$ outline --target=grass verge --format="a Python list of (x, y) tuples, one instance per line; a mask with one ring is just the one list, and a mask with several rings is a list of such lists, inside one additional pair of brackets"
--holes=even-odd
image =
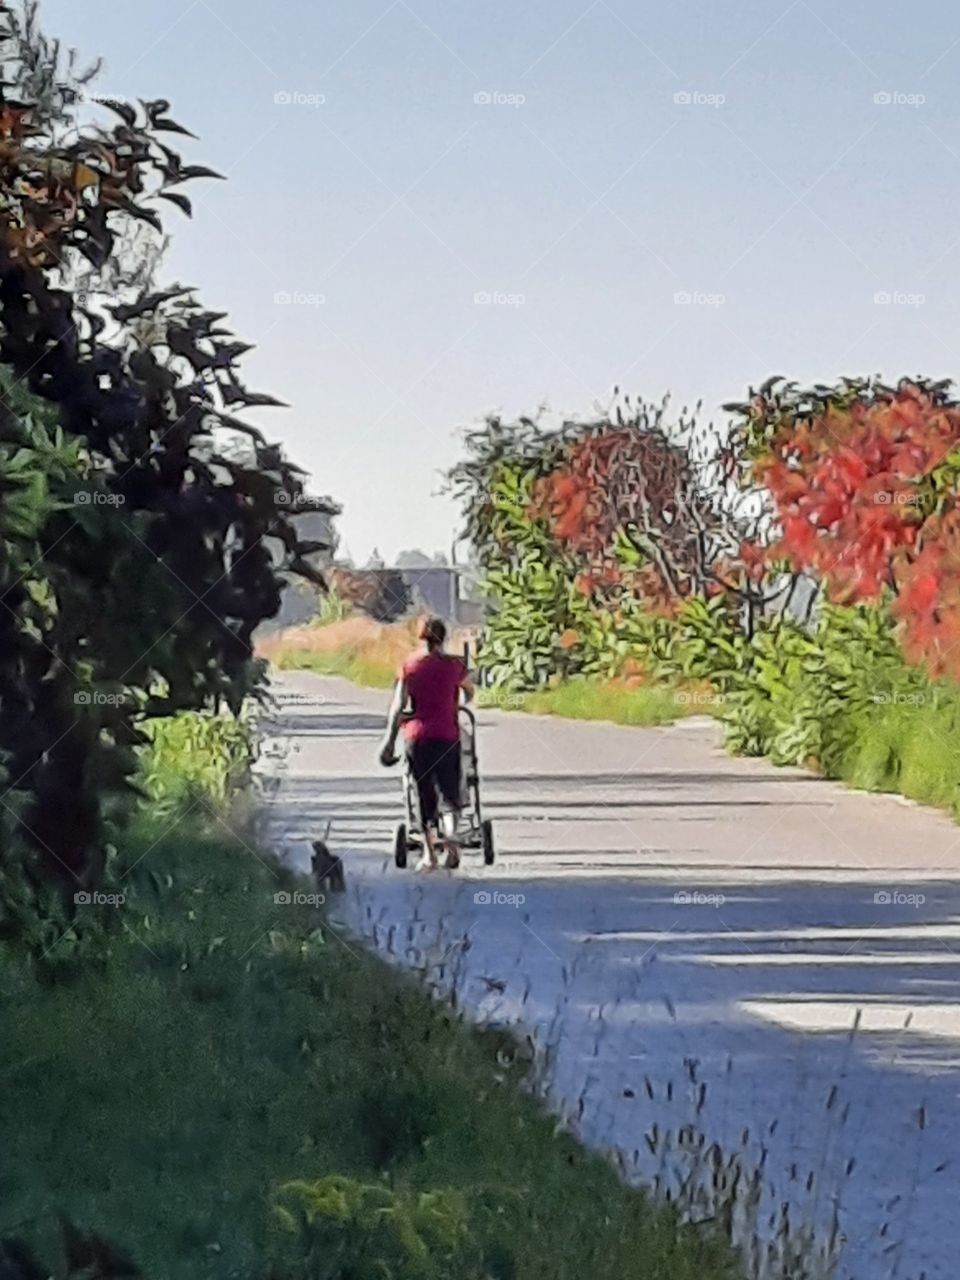
[[(406, 979), (343, 939), (309, 906), (278, 904), (274, 893), (295, 887), (290, 875), (235, 844), (145, 832), (121, 850), (124, 862), (137, 870), (123, 880), (124, 903), (101, 908), (109, 926), (98, 952), (78, 958), (53, 952), (39, 969), (7, 952), (0, 968), (0, 1127), (5, 1145), (0, 1198), (0, 1236), (16, 1229), (44, 1257), (52, 1257), (59, 1212), (130, 1251), (148, 1277), (298, 1277), (320, 1280), (387, 1273), (335, 1267), (333, 1244), (306, 1261), (302, 1240), (277, 1228), (271, 1205), (281, 1184), (339, 1174), (403, 1194), (444, 1189), (487, 1206), (478, 1230), (485, 1274), (495, 1280), (726, 1280), (735, 1274), (723, 1245), (621, 1184), (610, 1166), (561, 1133), (497, 1060), (493, 1037), (464, 1026)], [(395, 1271), (406, 1280), (446, 1273), (424, 1268)]]
[(632, 686), (616, 680), (603, 681), (586, 678), (575, 678), (547, 689), (524, 693), (507, 693), (499, 689), (482, 689), (477, 692), (479, 705), (582, 720), (603, 721), (632, 726), (657, 726), (693, 714), (709, 714), (713, 708), (708, 695), (662, 685), (644, 684)]
[[(404, 659), (418, 645), (412, 624), (378, 625), (367, 619), (350, 618), (344, 622), (293, 629), (263, 642), (257, 650), (279, 669), (311, 671), (318, 674), (341, 676), (363, 687), (390, 688)], [(627, 681), (576, 678), (537, 692), (512, 693), (499, 689), (479, 689), (478, 705), (586, 720), (598, 720), (627, 725), (648, 726), (664, 724), (691, 714), (710, 714), (715, 709), (708, 692)], [(454, 635), (450, 651), (458, 651), (460, 638)]]
[(836, 768), (830, 772), (849, 785), (863, 790), (899, 793), (912, 800), (948, 811), (955, 820), (960, 820), (960, 692), (942, 685), (935, 689), (928, 700), (918, 704), (890, 703), (843, 717), (833, 731), (844, 744)]
[(340, 676), (362, 686), (377, 688), (391, 688), (397, 677), (397, 667), (376, 659), (367, 657), (361, 653), (337, 651), (331, 652), (312, 652), (308, 650), (281, 650), (273, 660), (275, 666), (280, 669), (309, 671), (317, 674)]

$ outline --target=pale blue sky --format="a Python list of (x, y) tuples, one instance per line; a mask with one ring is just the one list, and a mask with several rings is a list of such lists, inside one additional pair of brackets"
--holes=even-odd
[[(247, 363), (248, 382), (293, 403), (264, 420), (293, 456), (346, 505), (342, 530), (352, 555), (448, 546), (456, 521), (450, 501), (434, 495), (438, 470), (458, 458), (457, 429), (491, 409), (513, 414), (547, 403), (557, 414), (584, 414), (618, 383), (649, 398), (703, 399), (710, 412), (773, 372), (822, 381), (846, 372), (950, 376), (960, 367), (960, 226), (955, 199), (960, 188), (960, 10), (946, 0), (743, 0), (738, 1), (532, 0), (526, 4), (410, 0), (43, 0), (44, 26), (67, 42), (106, 59), (100, 93), (171, 99), (174, 114), (202, 137), (184, 153), (229, 175), (229, 184), (193, 184), (195, 220), (168, 219), (176, 234), (167, 274), (198, 286), (209, 305), (229, 310), (240, 335), (260, 344)], [(277, 93), (326, 99), (321, 105), (274, 102)], [(274, 301), (283, 294), (324, 297), (322, 304)]]

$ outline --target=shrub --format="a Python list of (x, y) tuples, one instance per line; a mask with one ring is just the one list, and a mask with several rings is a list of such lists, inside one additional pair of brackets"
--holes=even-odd
[[(250, 650), (253, 629), (278, 609), (284, 569), (323, 582), (306, 559), (319, 544), (300, 541), (290, 518), (303, 494), (300, 473), (237, 412), (280, 403), (243, 385), (238, 363), (248, 348), (187, 288), (117, 287), (116, 267), (131, 229), (147, 226), (162, 238), (164, 206), (192, 212), (182, 184), (217, 174), (184, 161), (169, 145), (172, 135), (187, 135), (163, 99), (102, 104), (115, 120), (110, 125), (80, 123), (75, 63), (38, 32), (33, 5), (24, 20), (6, 5), (0, 8), (0, 48), (4, 85), (0, 114), (0, 179), (5, 205), (0, 231), (0, 370), (4, 374), (0, 435), (0, 783), (8, 798), (0, 815), (0, 928), (20, 918), (24, 892), (41, 908), (52, 885), (68, 910), (75, 890), (97, 883), (106, 863), (105, 799), (115, 814), (137, 770), (143, 719), (228, 705), (236, 712), (261, 677)], [(216, 443), (225, 433), (247, 438), (246, 462)]]
[(454, 1274), (460, 1280), (486, 1280), (480, 1248), (472, 1230), (466, 1199), (456, 1191), (412, 1192), (395, 1191), (381, 1185), (364, 1184), (342, 1176), (331, 1176), (314, 1183), (298, 1182), (286, 1184), (277, 1195), (277, 1211), (281, 1226), (299, 1236), (301, 1260), (293, 1273), (301, 1280), (384, 1280), (389, 1277), (406, 1280), (446, 1280)]
[(142, 751), (141, 780), (148, 797), (160, 811), (200, 805), (202, 810), (225, 811), (232, 796), (247, 784), (254, 751), (253, 730), (248, 713), (239, 717), (198, 712), (185, 712), (175, 717), (152, 720), (147, 727), (149, 746)]

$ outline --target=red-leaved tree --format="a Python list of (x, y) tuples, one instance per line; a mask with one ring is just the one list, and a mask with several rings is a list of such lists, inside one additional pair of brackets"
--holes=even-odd
[(876, 602), (892, 594), (894, 616), (901, 620), (904, 651), (911, 660), (925, 663), (934, 674), (960, 674), (960, 513), (957, 508), (957, 488), (960, 475), (960, 404), (949, 395), (949, 383), (903, 380), (895, 389), (875, 382), (843, 381), (838, 387), (799, 391), (793, 384), (770, 386), (747, 407), (747, 439), (754, 449), (754, 475), (771, 493), (775, 526), (767, 558), (786, 560), (795, 570), (812, 573), (823, 581), (831, 599), (840, 603)]

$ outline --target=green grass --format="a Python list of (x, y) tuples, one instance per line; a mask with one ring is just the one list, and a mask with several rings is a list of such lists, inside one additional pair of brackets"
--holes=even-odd
[(507, 693), (498, 689), (480, 689), (478, 700), (480, 705), (520, 710), (533, 714), (552, 715), (581, 720), (604, 721), (633, 726), (653, 726), (669, 723), (689, 714), (710, 714), (714, 704), (704, 700), (705, 695), (687, 692), (663, 685), (642, 685), (634, 687), (586, 678), (577, 678), (562, 683), (552, 688), (526, 693)]
[(254, 1277), (294, 1277), (292, 1243), (272, 1225), (271, 1198), (283, 1182), (340, 1174), (404, 1191), (445, 1188), (483, 1194), (498, 1207), (489, 1274), (502, 1280), (718, 1280), (733, 1276), (723, 1247), (621, 1184), (610, 1166), (562, 1134), (495, 1059), (503, 1038), (468, 1029), (399, 974), (335, 935), (312, 908), (275, 904), (273, 894), (292, 879), (236, 844), (146, 832), (120, 850), (126, 865), (142, 860), (125, 882), (126, 904), (102, 909), (112, 922), (108, 954), (90, 953), (82, 960), (57, 951), (38, 969), (6, 951), (0, 958), (0, 1131), (3, 1135), (0, 1236), (14, 1225), (47, 1259), (54, 1257), (58, 1212), (127, 1249), (151, 1278)]
[(947, 686), (938, 686), (922, 704), (881, 704), (850, 718), (850, 724), (839, 728), (849, 742), (836, 773), (844, 782), (859, 789), (899, 793), (913, 800), (949, 811), (955, 819), (960, 819), (960, 692)]
[(316, 653), (292, 648), (278, 652), (271, 660), (278, 669), (310, 671), (317, 674), (341, 676), (359, 685), (376, 688), (391, 688), (397, 677), (396, 667), (388, 663), (343, 651)]

